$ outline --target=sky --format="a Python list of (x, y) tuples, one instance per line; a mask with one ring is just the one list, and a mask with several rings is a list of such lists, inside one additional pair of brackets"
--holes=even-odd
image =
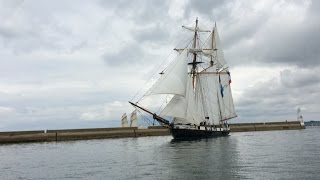
[(104, 127), (115, 127), (120, 125), (120, 117), (125, 112), (129, 113), (132, 109), (128, 102), (147, 85), (164, 61), (168, 63), (174, 54), (173, 50), (183, 39), (187, 32), (182, 29), (181, 25), (192, 25), (198, 16), (200, 26), (211, 29), (216, 21), (224, 52), (232, 77), (232, 92), (238, 117), (230, 122), (258, 122), (295, 120), (297, 108), (300, 107), (305, 120), (319, 120), (320, 94), (320, 1), (302, 0), (250, 0), (246, 1), (234, 0), (225, 1), (211, 0), (121, 0), (117, 1), (101, 0), (86, 1), (82, 0), (70, 0), (60, 1), (38, 0), (29, 1), (17, 0), (0, 0), (0, 131), (18, 130)]

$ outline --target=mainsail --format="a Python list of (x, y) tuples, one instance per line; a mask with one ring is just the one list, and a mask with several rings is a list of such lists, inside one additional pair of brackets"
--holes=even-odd
[(216, 25), (213, 29), (207, 41), (201, 45), (197, 40), (197, 33), (208, 31), (200, 29), (196, 25), (195, 27), (183, 27), (196, 33), (195, 35), (193, 44), (181, 49), (175, 49), (178, 51), (178, 55), (174, 62), (168, 66), (162, 75), (149, 90), (145, 95), (149, 96), (157, 94), (168, 94), (173, 95), (171, 100), (169, 102), (163, 109), (160, 114), (161, 117), (173, 117), (173, 124), (187, 124), (198, 125), (202, 124), (213, 125), (219, 125), (225, 120), (226, 120), (236, 117), (230, 85), (231, 81), (231, 76), (222, 50), (218, 31)]

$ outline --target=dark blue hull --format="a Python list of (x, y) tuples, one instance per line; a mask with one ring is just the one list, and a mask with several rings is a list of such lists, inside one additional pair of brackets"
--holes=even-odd
[(230, 131), (229, 130), (221, 131), (200, 130), (194, 129), (182, 129), (170, 128), (170, 131), (174, 139), (191, 139), (208, 138), (224, 136), (228, 136)]

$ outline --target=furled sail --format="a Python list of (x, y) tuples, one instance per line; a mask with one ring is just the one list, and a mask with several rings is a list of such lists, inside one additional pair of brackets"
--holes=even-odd
[(130, 120), (130, 127), (137, 127), (137, 110), (135, 110), (131, 113)]
[(205, 30), (198, 27), (193, 27), (181, 26), (184, 28), (194, 32), (196, 31), (199, 32), (211, 32), (209, 30)]
[(185, 96), (186, 87), (187, 73), (187, 65), (186, 60), (188, 52), (185, 48), (179, 55), (171, 65), (151, 88), (145, 95), (160, 94), (171, 94), (176, 95)]
[(125, 112), (122, 116), (121, 121), (121, 127), (128, 127), (128, 125), (127, 116)]

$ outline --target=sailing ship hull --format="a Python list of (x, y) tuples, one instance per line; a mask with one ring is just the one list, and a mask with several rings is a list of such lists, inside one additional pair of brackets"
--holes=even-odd
[(174, 139), (191, 139), (208, 138), (224, 136), (228, 136), (230, 131), (229, 130), (221, 131), (212, 131), (206, 130), (188, 129), (182, 129), (170, 128), (170, 131)]

